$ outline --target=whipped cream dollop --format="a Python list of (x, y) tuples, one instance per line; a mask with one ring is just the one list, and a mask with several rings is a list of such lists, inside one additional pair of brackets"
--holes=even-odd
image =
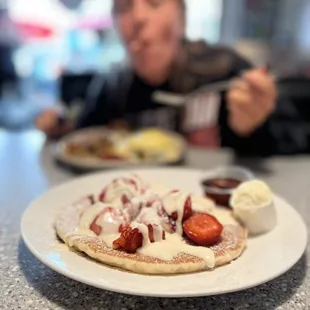
[(252, 180), (242, 183), (233, 193), (230, 202), (230, 204), (233, 209), (234, 216), (238, 219), (247, 227), (250, 234), (259, 234), (267, 232), (271, 230), (275, 227), (277, 222), (276, 215), (276, 211), (274, 203), (273, 194), (271, 190), (267, 184), (259, 180)]
[(243, 183), (234, 190), (231, 200), (231, 204), (237, 207), (237, 208), (248, 209), (259, 207), (268, 204), (273, 198), (273, 194), (270, 188), (267, 184), (262, 181), (258, 180), (248, 181)]

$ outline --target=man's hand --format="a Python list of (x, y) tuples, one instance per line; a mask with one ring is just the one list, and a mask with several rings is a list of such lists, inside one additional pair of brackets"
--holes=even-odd
[(257, 69), (255, 70), (247, 71), (242, 77), (234, 82), (233, 83), (231, 88), (227, 95), (228, 108), (229, 112), (229, 124), (232, 130), (239, 136), (248, 136), (266, 121), (275, 108), (277, 96), (277, 91), (276, 86), (271, 76), (267, 73), (265, 69)]
[(46, 134), (49, 135), (51, 134), (58, 128), (59, 124), (59, 117), (58, 112), (52, 109), (46, 109), (36, 118), (35, 122), (36, 128), (42, 131)]
[(40, 130), (46, 134), (48, 138), (58, 138), (64, 134), (68, 133), (69, 132), (73, 129), (73, 125), (71, 122), (65, 121), (61, 123), (60, 124), (59, 115), (56, 110), (50, 109), (48, 109), (44, 111), (36, 118), (35, 123), (36, 128)]

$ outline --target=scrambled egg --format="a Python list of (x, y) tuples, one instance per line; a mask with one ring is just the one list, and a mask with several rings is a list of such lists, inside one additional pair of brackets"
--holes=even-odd
[(151, 128), (139, 132), (133, 135), (126, 141), (120, 146), (119, 151), (120, 153), (129, 155), (130, 157), (134, 157), (142, 159), (173, 159), (178, 157), (180, 153), (179, 141), (172, 136), (161, 130), (155, 128)]

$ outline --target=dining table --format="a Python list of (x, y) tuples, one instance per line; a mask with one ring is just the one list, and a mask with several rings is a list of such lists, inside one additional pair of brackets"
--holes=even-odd
[[(25, 245), (20, 232), (20, 224), (22, 215), (33, 199), (41, 195), (53, 187), (85, 174), (60, 164), (55, 159), (55, 143), (46, 140), (43, 134), (35, 130), (15, 132), (0, 129), (0, 309), (87, 309), (91, 310), (108, 309), (132, 310), (139, 309), (197, 310), (202, 309), (281, 309), (285, 310), (310, 309), (310, 246), (308, 245), (306, 251), (298, 262), (286, 273), (269, 282), (253, 288), (238, 292), (222, 295), (193, 298), (155, 298), (125, 295), (99, 289), (77, 282), (55, 272), (35, 258)], [(267, 182), (275, 192), (288, 201), (301, 215), (307, 226), (310, 227), (310, 156), (278, 156), (267, 158), (240, 158), (229, 149), (213, 150), (188, 147), (185, 160), (182, 165), (203, 171), (219, 166), (228, 165), (240, 165), (251, 169), (257, 177)]]

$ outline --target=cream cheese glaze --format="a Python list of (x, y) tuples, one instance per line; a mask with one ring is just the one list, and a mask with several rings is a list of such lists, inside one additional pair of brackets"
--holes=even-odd
[[(109, 234), (113, 234), (118, 233), (120, 225), (126, 223), (130, 223), (130, 218), (128, 212), (124, 210), (119, 209), (114, 205), (98, 202), (85, 210), (81, 216), (79, 222), (79, 227), (78, 225), (79, 230), (90, 230), (90, 226), (97, 217), (96, 224), (103, 228), (100, 235)], [(106, 214), (98, 217), (99, 214), (108, 208), (113, 208), (116, 212), (112, 214), (109, 212)]]
[(181, 253), (188, 254), (199, 258), (205, 261), (209, 269), (215, 267), (215, 257), (214, 253), (211, 249), (204, 247), (192, 246), (187, 244), (183, 241), (182, 237), (177, 234), (166, 234), (166, 240), (161, 241), (152, 243), (148, 242), (141, 248), (136, 251), (140, 254), (157, 258), (161, 260), (167, 261), (171, 261)]
[(88, 229), (88, 231), (91, 224), (98, 215), (105, 209), (112, 206), (110, 205), (112, 204), (100, 203), (102, 202), (97, 202), (97, 203), (86, 209), (85, 209), (80, 218), (79, 222), (79, 226), (78, 228), (82, 230), (83, 229)]
[(131, 184), (127, 182), (125, 178), (120, 178), (116, 180), (115, 180), (108, 185), (105, 190), (105, 202), (113, 202), (116, 200), (120, 199), (120, 197), (124, 194), (130, 197), (137, 195), (134, 185)]
[(100, 236), (100, 240), (101, 238), (106, 244), (109, 248), (113, 248), (113, 242), (119, 238), (120, 234), (110, 234), (106, 235)]
[(163, 204), (166, 211), (170, 216), (173, 212), (177, 212), (178, 216), (176, 223), (176, 231), (179, 235), (183, 234), (182, 222), (183, 218), (184, 208), (186, 200), (190, 197), (191, 201), (191, 207), (194, 212), (211, 213), (215, 209), (215, 205), (211, 200), (188, 193), (181, 191), (176, 190), (169, 193), (163, 197)]
[(131, 176), (116, 179), (109, 184), (108, 185), (105, 189), (104, 192), (105, 192), (104, 199), (105, 202), (113, 202), (120, 199), (123, 194), (124, 194), (130, 198), (132, 197), (136, 197), (141, 195), (146, 191), (147, 187), (147, 186), (139, 177), (135, 175), (131, 175)]
[[(208, 268), (213, 268), (215, 265), (215, 257), (214, 252), (210, 249), (206, 247), (193, 246), (186, 244), (182, 237), (177, 234), (166, 234), (165, 240), (162, 240), (162, 230), (159, 226), (154, 231), (154, 236), (155, 242), (151, 243), (149, 239), (147, 226), (142, 224), (136, 223), (132, 223), (131, 227), (139, 229), (143, 236), (143, 246), (136, 251), (140, 254), (156, 258), (165, 261), (170, 261), (182, 253), (191, 255), (199, 258), (205, 261)], [(119, 234), (113, 235), (107, 235), (99, 237), (105, 242), (108, 247), (113, 248), (113, 241), (119, 237)]]
[(159, 215), (158, 214), (157, 209), (153, 208), (143, 208), (136, 219), (136, 223), (137, 222), (145, 224), (150, 224), (161, 225), (161, 219)]
[(173, 214), (171, 213), (177, 212), (178, 216), (178, 218), (176, 222), (176, 230), (177, 234), (182, 235), (183, 233), (182, 222), (184, 210), (184, 206), (186, 201), (189, 196), (189, 194), (179, 191), (175, 191), (177, 192), (172, 192), (167, 194), (163, 199), (163, 204), (165, 209), (169, 216)]
[(213, 201), (208, 198), (203, 197), (196, 195), (191, 194), (190, 196), (192, 201), (192, 208), (194, 212), (209, 213), (213, 212), (215, 209), (215, 205)]
[[(143, 246), (148, 245), (146, 244), (150, 243), (148, 226), (147, 225), (135, 222), (134, 222), (130, 224), (130, 227), (134, 229), (137, 228), (139, 229), (140, 233), (142, 233), (143, 237)], [(157, 242), (162, 240), (163, 232), (163, 230), (161, 226), (154, 225), (152, 224), (153, 229), (153, 233), (154, 241)]]

